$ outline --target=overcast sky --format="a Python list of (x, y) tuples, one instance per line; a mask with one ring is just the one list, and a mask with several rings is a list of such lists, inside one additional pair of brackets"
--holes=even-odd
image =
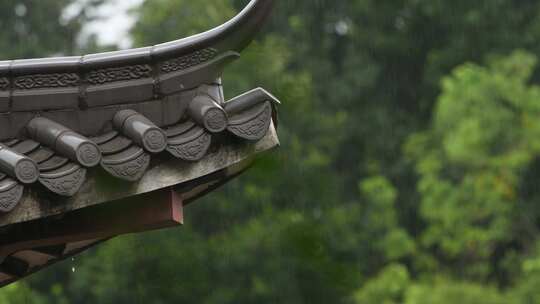
[(122, 48), (129, 48), (131, 43), (127, 34), (134, 21), (127, 13), (129, 9), (135, 7), (144, 1), (142, 0), (109, 0), (106, 4), (99, 8), (98, 13), (104, 19), (91, 23), (85, 30), (86, 33), (96, 33), (99, 38), (99, 42), (106, 44), (110, 44), (117, 43)]

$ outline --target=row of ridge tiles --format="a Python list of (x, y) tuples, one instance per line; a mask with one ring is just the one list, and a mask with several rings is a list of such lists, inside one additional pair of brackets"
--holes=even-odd
[(155, 47), (148, 47), (126, 50), (80, 56), (59, 57), (30, 59), (21, 59), (5, 61), (0, 61), (0, 74), (6, 74), (11, 73), (16, 75), (39, 72), (76, 72), (81, 69), (90, 69), (129, 64), (138, 63), (142, 64), (149, 63), (154, 59), (165, 59), (169, 57), (159, 56), (159, 46)]

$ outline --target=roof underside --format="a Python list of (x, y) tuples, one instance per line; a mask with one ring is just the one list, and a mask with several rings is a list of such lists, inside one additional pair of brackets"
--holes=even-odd
[[(218, 144), (213, 152), (207, 155), (204, 160), (198, 163), (186, 163), (174, 158), (158, 159), (142, 180), (132, 187), (114, 191), (115, 185), (105, 186), (110, 181), (99, 181), (99, 173), (91, 177), (88, 189), (75, 197), (59, 202), (46, 201), (46, 194), (33, 193), (24, 203), (27, 208), (16, 210), (0, 220), (0, 287), (18, 280), (45, 267), (81, 252), (96, 244), (120, 234), (178, 226), (182, 223), (182, 213), (177, 217), (169, 217), (161, 211), (169, 211), (168, 193), (163, 186), (174, 191), (180, 199), (179, 209), (238, 175), (248, 168), (255, 154), (264, 152), (279, 145), (275, 128), (271, 125), (266, 135), (258, 142), (245, 142), (239, 141), (233, 144)], [(161, 215), (148, 216), (158, 210)], [(44, 231), (38, 227), (48, 227)]]

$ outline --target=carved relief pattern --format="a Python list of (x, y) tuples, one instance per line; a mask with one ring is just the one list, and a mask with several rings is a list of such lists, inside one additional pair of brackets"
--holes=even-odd
[(134, 80), (138, 79), (151, 77), (152, 68), (148, 65), (135, 65), (133, 66), (128, 66), (116, 68), (112, 68), (102, 69), (94, 71), (89, 72), (86, 79), (90, 84), (97, 85), (113, 82), (122, 81)]
[(206, 126), (210, 131), (215, 132), (219, 132), (224, 130), (227, 126), (228, 120), (226, 114), (222, 111), (218, 109), (211, 109), (206, 113), (205, 118), (205, 122)]
[(117, 165), (104, 164), (109, 171), (116, 177), (123, 178), (129, 180), (138, 180), (142, 175), (145, 171), (150, 162), (150, 156), (146, 153), (144, 153), (135, 159), (125, 163)]
[(174, 71), (184, 70), (197, 65), (201, 64), (210, 60), (214, 58), (218, 53), (217, 49), (211, 48), (207, 48), (184, 56), (166, 61), (161, 65), (161, 71), (167, 73), (176, 72)]
[(101, 156), (101, 154), (98, 148), (94, 145), (89, 143), (86, 143), (81, 145), (77, 152), (78, 158), (83, 166), (93, 166), (99, 163)]
[(40, 179), (40, 182), (52, 191), (60, 195), (71, 196), (75, 194), (83, 183), (85, 178), (86, 170), (81, 168), (73, 173), (65, 176), (53, 179), (43, 178)]
[(14, 209), (14, 208), (19, 202), (22, 197), (23, 193), (23, 187), (20, 185), (18, 185), (5, 192), (0, 193), (0, 212), (8, 212)]
[(8, 89), (9, 85), (9, 81), (8, 79), (4, 77), (0, 77), (0, 90), (4, 90)]
[(48, 88), (69, 87), (74, 87), (78, 85), (80, 79), (78, 75), (74, 73), (60, 73), (56, 74), (39, 74), (24, 76), (22, 76), (15, 78), (14, 83), (15, 88), (23, 90), (32, 89)]
[(262, 112), (251, 120), (245, 123), (236, 125), (231, 125), (227, 129), (236, 135), (247, 139), (254, 140), (262, 138), (266, 132), (270, 123), (271, 111), (271, 107), (266, 107), (263, 112)]
[(146, 148), (150, 151), (163, 151), (166, 145), (166, 140), (165, 135), (160, 131), (156, 130), (152, 130), (148, 132), (147, 132), (144, 137), (144, 143)]
[(184, 144), (176, 145), (169, 145), (167, 150), (176, 157), (184, 160), (195, 161), (200, 160), (206, 153), (210, 145), (211, 139), (211, 134), (205, 133), (196, 139), (190, 142)]
[(26, 182), (31, 183), (36, 181), (38, 177), (39, 172), (37, 167), (32, 161), (28, 160), (23, 160), (18, 163), (18, 164), (15, 169), (15, 173), (18, 178), (21, 182), (28, 183)]

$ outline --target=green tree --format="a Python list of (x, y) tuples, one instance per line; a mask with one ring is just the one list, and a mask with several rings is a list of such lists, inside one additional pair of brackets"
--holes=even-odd
[(516, 299), (512, 299), (498, 291), (497, 288), (471, 282), (457, 282), (439, 279), (434, 283), (412, 285), (406, 293), (404, 304), (432, 304), (430, 303), (447, 304), (459, 303), (468, 304), (497, 304), (520, 303)]
[(443, 81), (443, 93), (440, 97), (434, 115), (433, 127), (428, 131), (413, 135), (407, 145), (408, 154), (414, 159), (419, 177), (418, 190), (421, 195), (420, 214), (428, 225), (421, 236), (421, 245), (437, 254), (440, 259), (440, 266), (465, 277), (489, 279), (497, 271), (511, 271), (505, 263), (506, 254), (512, 254), (516, 248), (528, 247), (537, 233), (536, 225), (525, 219), (538, 216), (538, 211), (526, 206), (532, 203), (521, 191), (527, 176), (527, 169), (533, 167), (538, 156), (538, 124), (534, 118), (540, 114), (537, 104), (540, 96), (540, 87), (528, 83), (536, 65), (536, 58), (528, 53), (516, 52), (506, 58), (492, 60), (488, 67), (466, 64), (458, 68)]
[(103, 0), (89, 0), (84, 2), (71, 0), (40, 1), (36, 0), (5, 0), (0, 5), (0, 26), (2, 30), (0, 34), (0, 56), (5, 60), (27, 58), (45, 57), (53, 55), (72, 55), (81, 51), (81, 48), (77, 41), (82, 25), (92, 19), (91, 8), (103, 2)]
[(4, 287), (0, 293), (0, 304), (9, 304), (30, 303), (43, 304), (47, 303), (44, 298), (37, 294), (31, 289), (27, 286), (21, 283), (17, 283), (6, 287)]
[(361, 304), (377, 303), (386, 304), (394, 304), (403, 303), (403, 295), (410, 283), (410, 276), (406, 267), (399, 264), (394, 264), (385, 267), (379, 274), (369, 280), (354, 296), (356, 303)]

